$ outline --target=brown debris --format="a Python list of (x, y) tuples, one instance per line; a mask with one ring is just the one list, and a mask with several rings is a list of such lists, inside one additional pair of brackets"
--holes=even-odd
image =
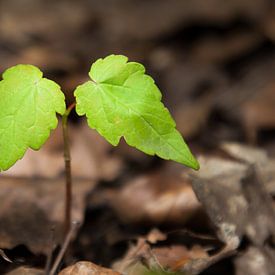
[(274, 215), (273, 205), (269, 195), (259, 180), (258, 176), (252, 167), (242, 163), (219, 159), (209, 158), (205, 159), (201, 158), (201, 170), (192, 180), (193, 187), (199, 199), (204, 206), (208, 214), (220, 231), (220, 237), (226, 244), (228, 235), (238, 237), (246, 235), (250, 238), (251, 242), (259, 245), (263, 245), (265, 241), (270, 235), (274, 236), (275, 230), (275, 226), (274, 219), (269, 218)]
[(244, 275), (242, 274), (256, 275), (260, 274), (265, 275), (271, 275), (275, 274), (274, 271), (274, 264), (275, 260), (274, 251), (273, 251), (269, 248), (263, 248), (255, 247), (251, 246), (253, 247), (248, 248), (240, 257), (236, 258), (235, 262), (236, 270), (236, 275)]
[[(261, 252), (264, 249), (270, 250), (269, 246), (265, 244), (269, 238), (274, 240), (275, 234), (275, 213), (274, 204), (264, 181), (273, 181), (266, 173), (271, 173), (266, 169), (261, 169), (270, 161), (264, 151), (250, 147), (237, 144), (226, 144), (222, 147), (238, 160), (228, 160), (210, 157), (204, 158), (200, 157), (201, 170), (192, 177), (192, 184), (195, 192), (213, 222), (218, 229), (219, 237), (226, 245), (233, 242), (235, 250), (238, 246), (240, 240), (244, 235), (248, 237), (251, 243), (255, 245)], [(264, 254), (264, 261), (266, 261), (275, 269), (274, 262), (270, 261), (269, 256)], [(254, 274), (252, 271), (247, 274)], [(271, 162), (273, 166), (275, 162)], [(274, 169), (272, 177), (274, 176)]]
[[(24, 244), (35, 253), (43, 253), (47, 254), (51, 244), (51, 231), (54, 230), (54, 240), (56, 244), (62, 240), (64, 209), (64, 179), (51, 180), (39, 179), (33, 179), (13, 178), (1, 177), (0, 202), (1, 200), (0, 219), (0, 247), (10, 249), (16, 246)], [(86, 180), (75, 180), (73, 188), (73, 204), (72, 219), (81, 223), (83, 219), (85, 207), (85, 198), (88, 192), (93, 189), (94, 183)]]
[(236, 56), (240, 56), (245, 53), (250, 51), (262, 43), (263, 39), (257, 32), (236, 32), (224, 37), (218, 36), (209, 36), (205, 38), (200, 41), (193, 47), (191, 51), (195, 60), (201, 62), (213, 64), (214, 63), (222, 64), (233, 58), (236, 58)]
[(137, 177), (125, 183), (125, 185), (117, 190), (107, 191), (103, 195), (103, 200), (108, 202), (115, 211), (120, 219), (127, 223), (134, 223), (147, 222), (156, 224), (164, 222), (169, 222), (182, 224), (189, 220), (196, 212), (200, 210), (200, 206), (188, 181), (182, 179), (179, 173), (181, 169), (177, 170), (178, 165), (171, 164), (171, 166), (176, 168), (176, 171), (170, 173), (166, 169), (153, 173)]
[(62, 270), (59, 274), (60, 275), (119, 275), (121, 274), (117, 272), (107, 268), (101, 267), (90, 262), (84, 261), (80, 261), (82, 262), (77, 262), (77, 263)]
[(207, 253), (207, 249), (198, 244), (194, 244), (190, 249), (182, 245), (176, 245), (164, 246), (152, 248), (147, 236), (138, 238), (136, 245), (130, 247), (130, 248), (122, 260), (115, 263), (114, 268), (125, 274), (145, 274), (144, 269), (147, 269), (152, 271), (159, 270), (170, 272), (180, 272), (184, 274), (198, 274), (211, 265), (223, 258), (234, 254), (236, 247), (236, 243), (233, 239), (227, 242), (229, 243), (221, 250), (212, 256)]
[(0, 256), (6, 261), (12, 263), (12, 261), (5, 253), (1, 248), (0, 251)]
[(256, 168), (258, 176), (263, 184), (264, 184), (267, 191), (270, 195), (275, 195), (275, 159), (268, 156), (268, 152), (264, 150), (254, 146), (245, 145), (245, 144), (236, 143), (230, 142), (232, 143), (222, 143), (221, 147), (227, 154), (236, 159), (249, 165), (252, 165)]
[[(221, 25), (227, 23), (234, 19), (237, 14), (248, 19), (260, 20), (261, 17), (268, 5), (268, 1), (264, 1), (256, 0), (252, 3), (247, 0), (240, 1), (236, 0), (228, 2), (227, 5), (219, 5), (219, 2), (213, 0), (206, 2), (203, 0), (196, 0), (189, 3), (176, 0), (172, 0), (168, 2), (164, 0), (139, 2), (138, 0), (126, 1), (121, 0), (119, 1), (109, 1), (107, 6), (105, 1), (101, 1), (96, 4), (103, 17), (104, 31), (109, 33), (113, 33), (119, 37), (128, 37), (143, 40), (158, 38), (176, 29), (179, 25), (184, 26), (199, 19), (203, 22), (219, 22)], [(122, 24), (126, 22), (129, 24)]]
[(261, 92), (257, 94), (253, 97), (245, 102), (242, 108), (242, 119), (247, 139), (250, 144), (256, 144), (257, 140), (257, 135), (259, 130), (270, 129), (275, 129), (275, 115), (274, 117), (275, 111), (275, 84), (273, 83), (265, 88)]
[[(77, 85), (87, 80), (91, 62), (110, 53), (126, 54), (131, 61), (137, 60), (145, 64), (148, 73), (153, 76), (163, 95), (163, 100), (177, 122), (177, 127), (189, 144), (194, 145), (194, 152), (203, 151), (209, 155), (200, 158), (201, 170), (189, 178), (181, 175), (189, 173), (183, 166), (148, 156), (122, 142), (115, 149), (93, 130), (87, 128), (85, 118), (82, 122), (74, 120), (69, 129), (75, 197), (74, 218), (82, 223), (85, 212), (87, 219), (78, 232), (79, 236), (63, 258), (65, 266), (84, 258), (108, 266), (116, 259), (125, 263), (118, 270), (131, 270), (131, 275), (152, 274), (164, 274), (165, 269), (186, 274), (197, 274), (214, 264), (224, 269), (221, 259), (235, 255), (226, 261), (235, 264), (234, 272), (238, 275), (274, 274), (274, 244), (275, 234), (274, 213), (275, 181), (274, 135), (275, 123), (274, 119), (275, 25), (275, 6), (271, 0), (234, 0), (230, 1), (204, 0), (183, 1), (179, 0), (98, 0), (60, 1), (26, 0), (21, 2), (14, 0), (1, 0), (0, 5), (0, 71), (17, 63), (31, 63), (39, 66), (44, 72), (46, 77), (57, 80), (66, 94), (67, 103), (74, 101), (72, 92)], [(61, 131), (59, 127), (39, 152), (29, 150), (21, 161), (0, 177), (0, 248), (9, 248), (8, 255), (15, 263), (18, 245), (26, 245), (22, 253), (29, 249), (35, 253), (49, 254), (51, 244), (60, 243), (61, 227), (63, 219), (63, 182), (64, 166)], [(151, 229), (158, 226), (165, 230), (184, 230), (190, 226), (197, 234), (214, 231), (224, 245), (216, 240), (210, 249), (204, 242), (176, 235), (169, 239), (170, 233)], [(119, 274), (112, 270), (100, 267), (90, 262), (80, 262), (61, 271), (67, 274)], [(41, 270), (32, 269), (24, 266), (10, 274), (43, 274)], [(1, 274), (13, 267), (0, 249), (3, 265), (0, 269)], [(25, 265), (42, 267), (42, 263), (24, 256)], [(86, 194), (93, 190), (95, 183), (102, 182), (86, 206)], [(224, 143), (228, 140), (260, 145), (255, 147), (237, 143)], [(129, 250), (125, 248), (133, 238), (138, 241)], [(145, 230), (151, 231), (143, 237)], [(54, 232), (54, 243), (50, 240)], [(205, 219), (206, 212), (211, 220)], [(219, 148), (219, 140), (224, 144)], [(120, 256), (124, 250), (125, 258)], [(54, 252), (52, 262), (56, 260)]]
[(45, 274), (44, 270), (34, 268), (24, 267), (20, 267), (18, 268), (17, 268), (7, 273), (6, 275), (45, 275)]

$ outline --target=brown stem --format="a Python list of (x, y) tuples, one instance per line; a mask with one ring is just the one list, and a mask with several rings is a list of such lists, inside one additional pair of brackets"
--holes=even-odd
[(51, 229), (51, 236), (49, 244), (49, 250), (48, 250), (46, 263), (45, 270), (45, 274), (48, 275), (49, 275), (51, 265), (53, 256), (53, 254), (55, 247), (54, 241), (55, 235), (54, 237), (55, 232), (55, 228), (53, 226)]
[(64, 142), (64, 151), (65, 173), (65, 191), (66, 189), (65, 206), (64, 227), (64, 236), (66, 236), (70, 229), (71, 223), (71, 219), (72, 197), (72, 183), (71, 166), (70, 147), (69, 147), (68, 126), (68, 117), (71, 111), (75, 106), (75, 103), (72, 103), (67, 109), (62, 117), (63, 140)]
[(56, 272), (61, 262), (68, 247), (73, 237), (76, 232), (79, 225), (79, 223), (75, 222), (73, 222), (72, 225), (69, 230), (65, 237), (63, 244), (60, 251), (59, 252), (55, 260), (50, 272), (49, 271), (49, 275), (53, 275), (57, 273)]

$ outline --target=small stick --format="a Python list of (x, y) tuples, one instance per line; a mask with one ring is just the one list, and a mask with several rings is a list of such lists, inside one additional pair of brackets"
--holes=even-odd
[(59, 252), (56, 258), (51, 270), (50, 271), (49, 275), (55, 275), (56, 271), (58, 268), (61, 262), (68, 247), (71, 241), (71, 240), (75, 233), (79, 225), (79, 222), (72, 222), (72, 225), (69, 231)]
[(12, 263), (12, 260), (8, 258), (8, 257), (2, 249), (0, 249), (0, 255), (2, 258), (8, 262)]

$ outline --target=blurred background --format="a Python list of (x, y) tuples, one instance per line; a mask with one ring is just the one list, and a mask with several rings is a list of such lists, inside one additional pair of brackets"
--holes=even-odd
[[(45, 77), (55, 80), (66, 95), (68, 104), (73, 102), (73, 92), (76, 86), (86, 81), (91, 64), (98, 58), (111, 54), (122, 54), (145, 65), (148, 74), (152, 75), (163, 94), (163, 101), (175, 118), (177, 126), (196, 156), (201, 156), (202, 170), (200, 177), (204, 179), (204, 168), (217, 170), (220, 176), (228, 175), (232, 183), (231, 175), (247, 171), (232, 167), (239, 164), (236, 158), (253, 164), (260, 159), (261, 165), (270, 169), (258, 177), (268, 182), (267, 195), (275, 196), (274, 164), (275, 152), (275, 2), (271, 0), (233, 0), (229, 1), (209, 0), (58, 0), (0, 0), (0, 71), (19, 63), (36, 64), (44, 73)], [(225, 217), (230, 214), (230, 220), (238, 228), (238, 207), (235, 214), (214, 212), (199, 190), (194, 189), (201, 202), (196, 198), (187, 175), (190, 171), (177, 164), (146, 156), (122, 143), (114, 149), (94, 131), (89, 130), (84, 122), (73, 113), (70, 119), (70, 128), (75, 201), (74, 217), (82, 223), (65, 266), (81, 259), (89, 260), (109, 267), (118, 259), (122, 259), (129, 248), (129, 242), (147, 234), (151, 229), (156, 227), (166, 233), (186, 229), (216, 236), (215, 215)], [(6, 205), (0, 212), (0, 246), (15, 260), (16, 264), (3, 263), (3, 272), (22, 265), (42, 267), (46, 261), (47, 249), (52, 225), (62, 223), (63, 176), (64, 172), (61, 129), (57, 128), (41, 151), (35, 152), (29, 150), (24, 158), (1, 176), (0, 200)], [(271, 256), (261, 268), (267, 273), (253, 273), (255, 268), (249, 269), (251, 255), (257, 255), (253, 242), (246, 237), (247, 231), (239, 230), (242, 255), (227, 258), (202, 274), (269, 274), (274, 258), (274, 250), (270, 250)], [(172, 238), (189, 249), (199, 241), (188, 240), (188, 244), (177, 235)], [(268, 231), (262, 238), (264, 243), (269, 235), (268, 226), (262, 223), (263, 231)], [(206, 160), (219, 159), (213, 168)], [(200, 253), (207, 250), (200, 242)], [(222, 246), (215, 243), (210, 245), (216, 249)], [(235, 165), (227, 167), (229, 159)], [(234, 178), (240, 189), (240, 180)], [(212, 191), (219, 197), (221, 191)], [(170, 248), (174, 241), (167, 241)], [(249, 200), (244, 192), (245, 200)]]
[[(75, 1), (1, 0), (0, 5), (0, 49), (1, 71), (12, 65), (20, 63), (28, 63), (38, 65), (47, 77), (54, 78), (61, 86), (72, 102), (72, 92), (76, 86), (87, 79), (87, 73), (92, 62), (111, 53), (128, 55), (129, 59), (145, 63), (148, 73), (152, 75), (163, 92), (165, 103), (172, 111), (178, 123), (178, 127), (187, 139), (200, 136), (210, 141), (209, 134), (217, 139), (242, 139), (246, 136), (251, 142), (255, 142), (257, 131), (273, 128), (271, 116), (267, 112), (272, 112), (274, 99), (273, 93), (275, 21), (273, 1), (264, 0), (246, 1), (231, 1), (227, 3), (215, 0), (180, 1), (176, 0), (167, 1), (163, 0), (138, 1), (130, 0)], [(214, 129), (204, 128), (213, 114), (219, 117), (219, 121), (213, 125)], [(223, 120), (229, 120), (230, 124), (225, 125)]]

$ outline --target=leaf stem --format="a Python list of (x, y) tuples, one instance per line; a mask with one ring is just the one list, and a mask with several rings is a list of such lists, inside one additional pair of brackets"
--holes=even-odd
[(65, 203), (64, 224), (64, 236), (66, 236), (70, 229), (71, 223), (72, 217), (71, 219), (72, 198), (72, 184), (71, 165), (71, 161), (70, 150), (68, 132), (68, 117), (73, 108), (74, 108), (76, 103), (72, 103), (66, 110), (62, 118), (63, 139), (64, 145), (64, 151), (65, 173)]

